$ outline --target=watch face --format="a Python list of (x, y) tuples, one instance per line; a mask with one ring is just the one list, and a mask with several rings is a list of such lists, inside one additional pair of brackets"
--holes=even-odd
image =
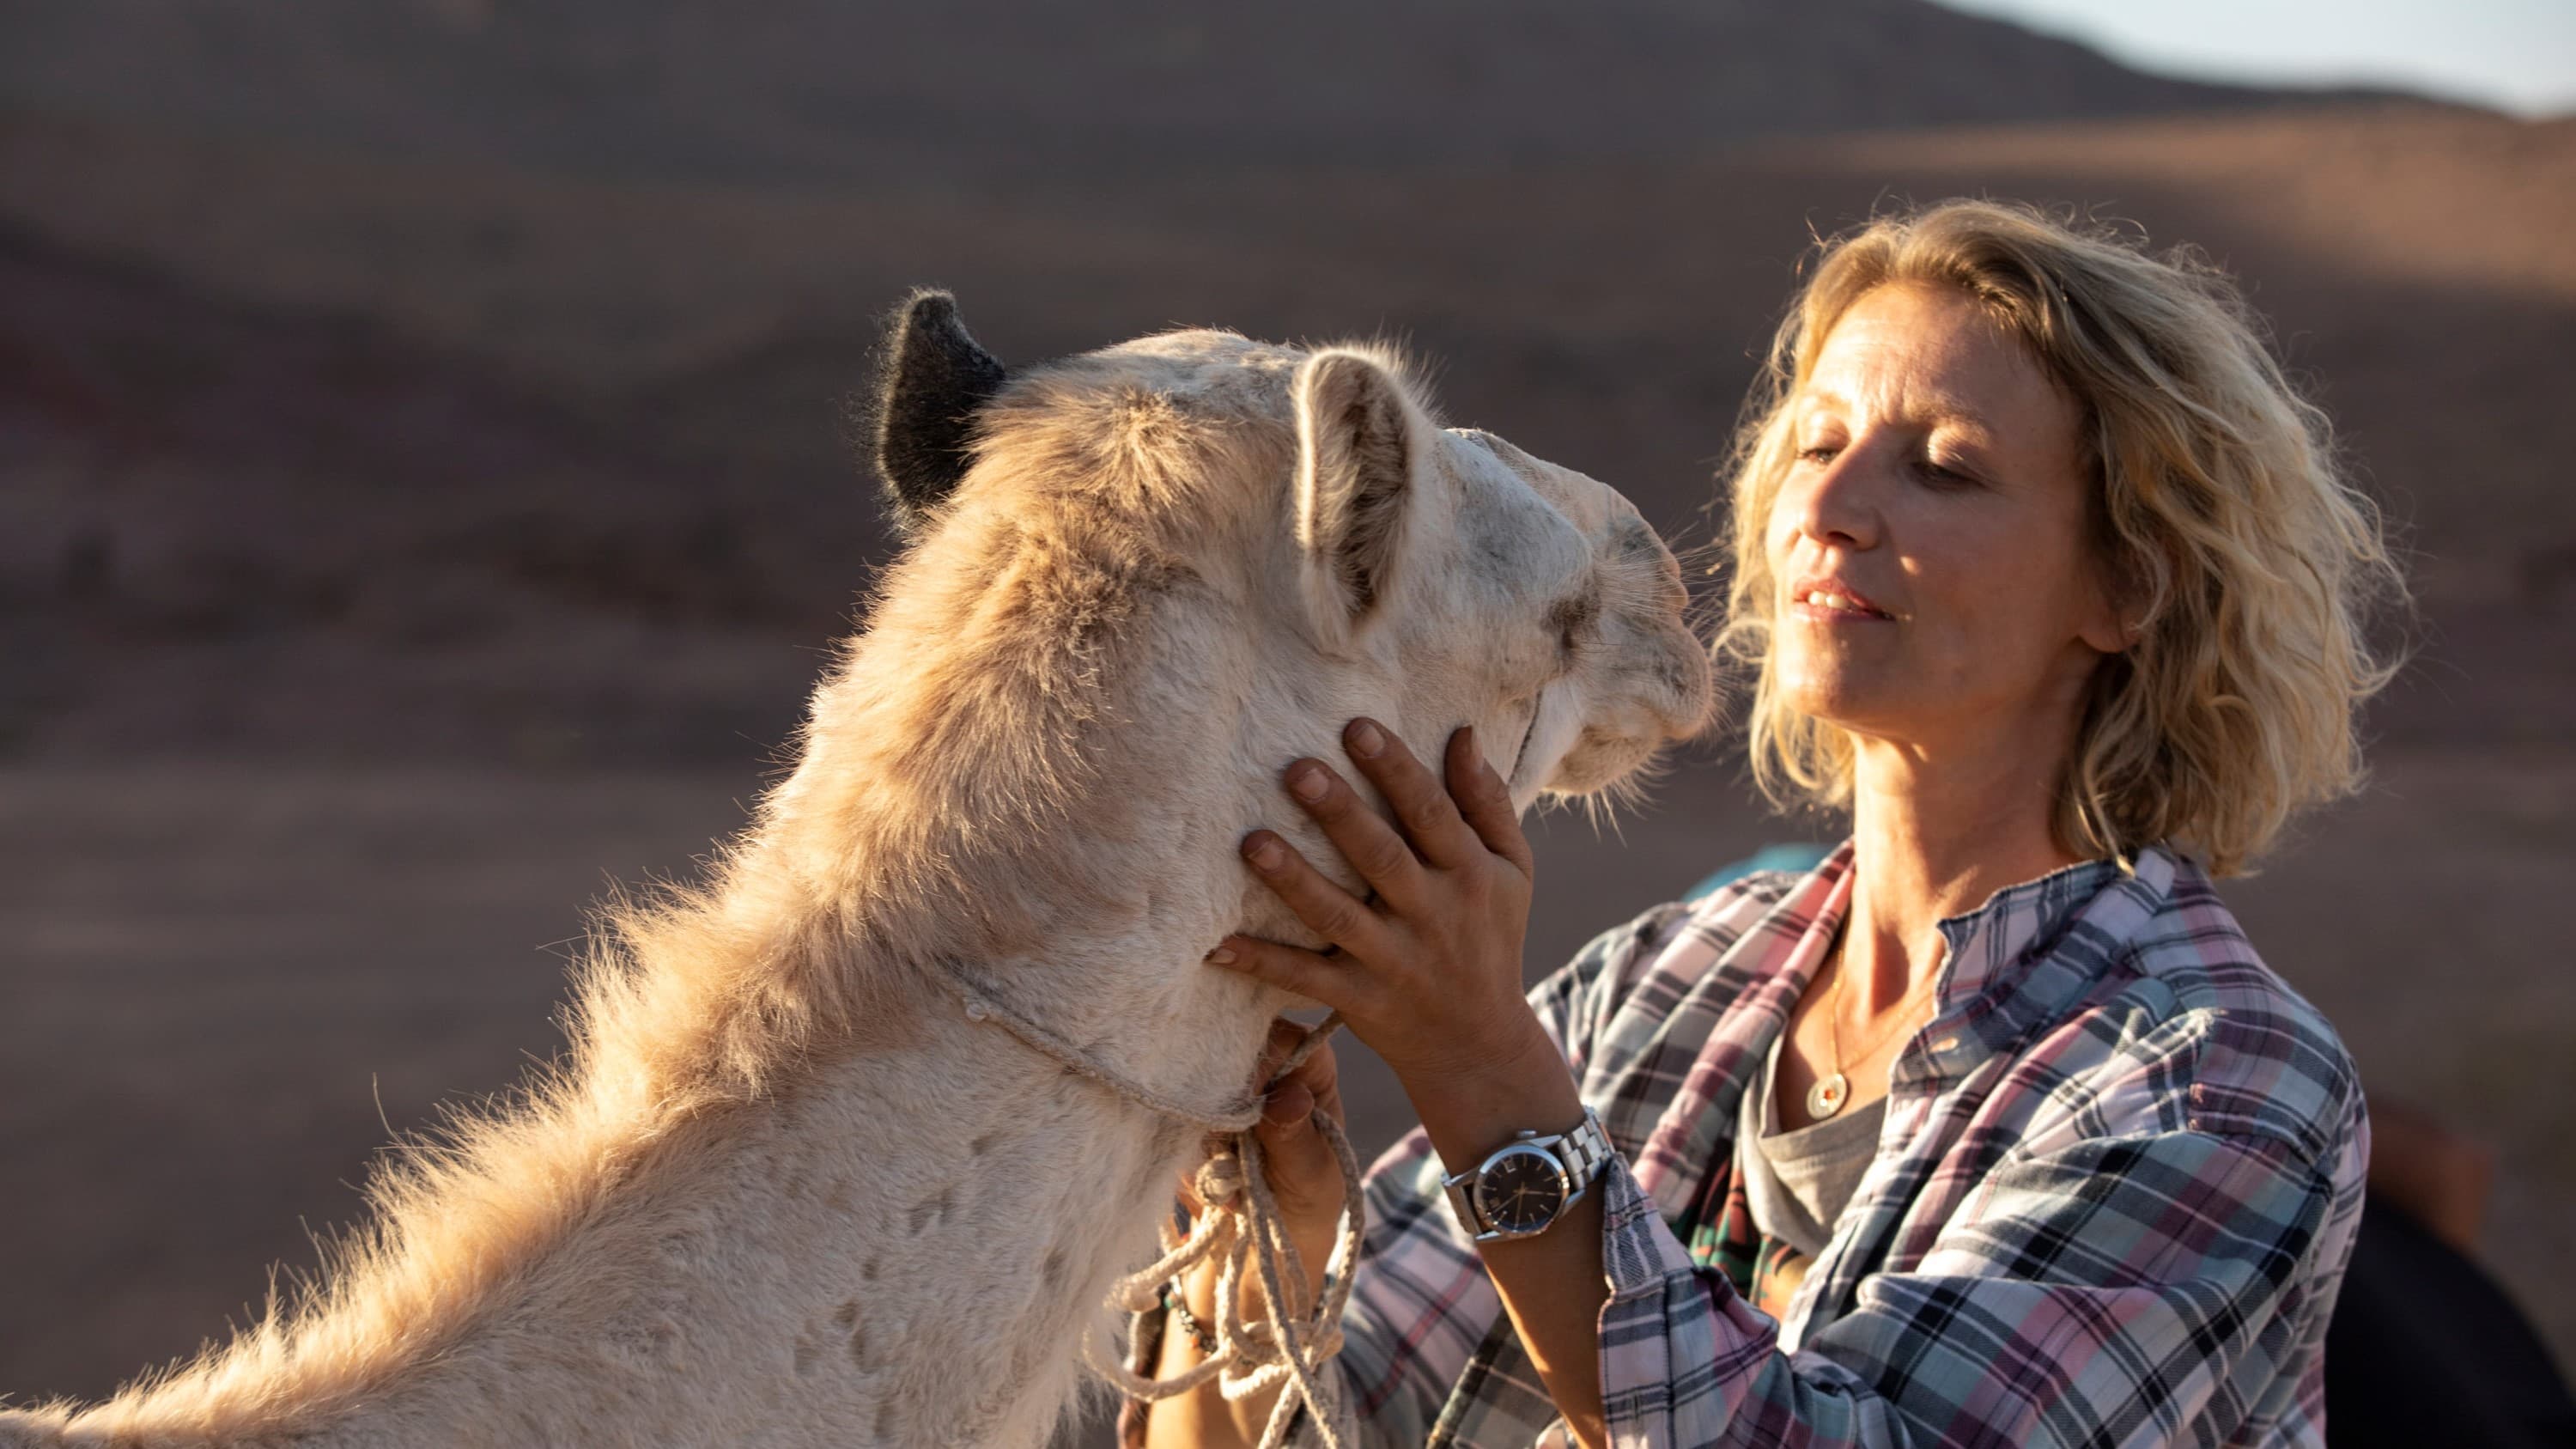
[(1549, 1224), (1565, 1202), (1568, 1190), (1555, 1158), (1541, 1148), (1508, 1149), (1484, 1168), (1475, 1187), (1478, 1205), (1491, 1228), (1506, 1234), (1532, 1232)]

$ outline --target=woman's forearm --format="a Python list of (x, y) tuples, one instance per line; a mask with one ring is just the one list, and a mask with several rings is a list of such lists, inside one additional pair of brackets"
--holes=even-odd
[[(1327, 764), (1309, 758), (1292, 763), (1282, 781), (1373, 892), (1366, 902), (1315, 869), (1284, 837), (1264, 828), (1243, 837), (1243, 858), (1308, 928), (1332, 944), (1331, 953), (1230, 934), (1207, 959), (1333, 1008), (1402, 1080), (1437, 1153), (1453, 1171), (1479, 1163), (1520, 1130), (1571, 1130), (1583, 1115), (1564, 1056), (1523, 995), (1523, 949), (1535, 858), (1519, 826), (1512, 793), (1465, 727), (1451, 733), (1437, 777), (1387, 729), (1361, 718), (1344, 730), (1345, 748), (1388, 805), (1385, 815)], [(1485, 1263), (1560, 1412), (1587, 1444), (1602, 1439), (1597, 1322), (1608, 1291), (1600, 1257), (1600, 1205), (1588, 1196), (1540, 1237), (1487, 1247)]]
[[(1598, 1192), (1589, 1192), (1545, 1232), (1535, 1237), (1480, 1245), (1485, 1262), (1518, 1335), (1578, 1442), (1595, 1447), (1606, 1442), (1598, 1365), (1598, 1317), (1608, 1291), (1601, 1256), (1601, 1207)], [(1417, 1073), (1405, 1084), (1433, 1146), (1453, 1172), (1474, 1166), (1524, 1128), (1547, 1132), (1569, 1129), (1582, 1119), (1582, 1106), (1559, 1051), (1533, 1022), (1525, 1044), (1454, 1072)], [(1146, 1439), (1149, 1449), (1245, 1449), (1257, 1442), (1276, 1401), (1276, 1390), (1229, 1404), (1213, 1383), (1152, 1407)], [(1165, 1331), (1156, 1376), (1169, 1378), (1199, 1363), (1202, 1355), (1175, 1323)], [(1182, 1283), (1188, 1308), (1203, 1322), (1214, 1323), (1214, 1264), (1202, 1263)], [(1309, 1264), (1321, 1263), (1329, 1238), (1299, 1245)], [(1258, 1314), (1258, 1283), (1246, 1283), (1247, 1312)]]
[[(1213, 1380), (1195, 1390), (1152, 1405), (1147, 1418), (1146, 1449), (1250, 1449), (1262, 1435), (1285, 1384), (1228, 1403)], [(1216, 1299), (1217, 1261), (1210, 1259), (1194, 1266), (1180, 1282), (1184, 1300), (1194, 1318), (1212, 1329), (1217, 1320)], [(1202, 1362), (1204, 1356), (1177, 1322), (1166, 1322), (1154, 1378), (1173, 1378)], [(1297, 1248), (1310, 1273), (1320, 1272), (1333, 1243), (1329, 1236), (1302, 1235)], [(1238, 1285), (1246, 1318), (1258, 1322), (1264, 1315), (1263, 1291), (1256, 1276)]]
[[(1155, 1403), (1148, 1409), (1146, 1449), (1248, 1449), (1256, 1443), (1276, 1398), (1276, 1389), (1230, 1405), (1213, 1381), (1189, 1393)], [(1177, 1323), (1166, 1323), (1154, 1377), (1169, 1380), (1201, 1362), (1204, 1356)], [(1182, 1280), (1183, 1295), (1192, 1313), (1204, 1324), (1214, 1324), (1216, 1267), (1212, 1259), (1195, 1266)]]
[(1521, 1341), (1539, 1371), (1550, 1396), (1579, 1443), (1594, 1449), (1607, 1443), (1599, 1365), (1598, 1321), (1608, 1293), (1601, 1255), (1602, 1210), (1598, 1194), (1587, 1194), (1544, 1233), (1535, 1238), (1484, 1245), (1483, 1258)]
[[(1609, 1291), (1601, 1255), (1602, 1220), (1599, 1193), (1591, 1191), (1536, 1237), (1480, 1244), (1484, 1261), (1516, 1330), (1576, 1440), (1590, 1447), (1606, 1443), (1598, 1354), (1598, 1320)], [(1540, 1033), (1512, 1058), (1435, 1082), (1406, 1083), (1431, 1143), (1450, 1173), (1470, 1169), (1524, 1128), (1552, 1134), (1581, 1122), (1583, 1107), (1556, 1046)]]

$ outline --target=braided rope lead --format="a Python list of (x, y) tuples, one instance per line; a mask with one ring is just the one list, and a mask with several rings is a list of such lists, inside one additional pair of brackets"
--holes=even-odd
[[(1256, 1449), (1283, 1449), (1300, 1405), (1308, 1408), (1325, 1449), (1348, 1449), (1358, 1438), (1338, 1381), (1325, 1368), (1343, 1344), (1339, 1323), (1348, 1302), (1365, 1219), (1360, 1167), (1344, 1129), (1318, 1108), (1310, 1120), (1334, 1154), (1343, 1176), (1344, 1206), (1324, 1272), (1324, 1288), (1303, 1316), (1288, 1312), (1289, 1289), (1305, 1300), (1313, 1287), (1266, 1177), (1254, 1128), (1260, 1120), (1261, 1101), (1242, 1098), (1211, 1115), (1111, 1070), (1051, 1031), (1010, 1009), (953, 959), (936, 961), (971, 1021), (991, 1021), (1040, 1054), (1138, 1105), (1231, 1139), (1230, 1150), (1213, 1154), (1192, 1180), (1203, 1207), (1185, 1236), (1161, 1225), (1162, 1257), (1113, 1283), (1107, 1305), (1131, 1314), (1130, 1343), (1137, 1342), (1160, 1305), (1164, 1286), (1204, 1261), (1217, 1260), (1216, 1352), (1169, 1379), (1149, 1379), (1098, 1352), (1086, 1328), (1080, 1348), (1089, 1368), (1129, 1398), (1148, 1403), (1183, 1395), (1216, 1380), (1229, 1403), (1285, 1383)], [(1275, 1086), (1311, 1057), (1343, 1023), (1335, 1012), (1309, 1031), (1264, 1087)], [(1241, 1285), (1249, 1274), (1261, 1284), (1264, 1312), (1259, 1323), (1243, 1317)]]

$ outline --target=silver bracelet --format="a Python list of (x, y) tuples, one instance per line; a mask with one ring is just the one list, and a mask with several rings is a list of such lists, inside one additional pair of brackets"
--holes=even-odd
[(1162, 1292), (1161, 1302), (1173, 1320), (1193, 1341), (1203, 1356), (1212, 1356), (1217, 1350), (1217, 1341), (1213, 1333), (1188, 1308), (1181, 1294), (1175, 1291), (1174, 1286), (1166, 1285)]
[[(1160, 1302), (1177, 1326), (1190, 1337), (1203, 1356), (1214, 1356), (1218, 1346), (1214, 1333), (1188, 1308), (1179, 1284), (1175, 1282), (1164, 1285), (1160, 1295)], [(1326, 1271), (1317, 1290), (1319, 1294), (1329, 1292), (1335, 1275)]]

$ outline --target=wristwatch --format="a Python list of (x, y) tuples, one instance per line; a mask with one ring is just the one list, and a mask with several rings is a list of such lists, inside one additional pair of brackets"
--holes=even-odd
[(1565, 1133), (1542, 1137), (1533, 1130), (1522, 1131), (1472, 1169), (1443, 1178), (1443, 1185), (1456, 1217), (1478, 1243), (1524, 1238), (1543, 1232), (1587, 1192), (1614, 1151), (1596, 1114), (1587, 1107), (1581, 1124)]

